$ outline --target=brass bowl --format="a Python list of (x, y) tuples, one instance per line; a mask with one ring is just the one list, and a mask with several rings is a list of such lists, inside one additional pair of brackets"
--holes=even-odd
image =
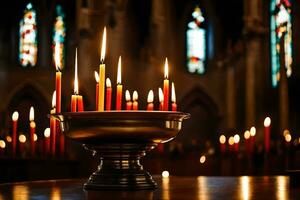
[(189, 118), (190, 114), (179, 112), (151, 111), (111, 111), (107, 112), (87, 111), (88, 112), (64, 113), (52, 115), (60, 121), (61, 129), (66, 136), (83, 144), (84, 147), (100, 155), (101, 161), (97, 171), (93, 173), (83, 188), (88, 190), (117, 189), (133, 190), (144, 189), (152, 189), (156, 188), (156, 184), (149, 173), (145, 171), (139, 161), (140, 157), (144, 156), (146, 152), (154, 148), (159, 143), (167, 142), (173, 139), (179, 132), (181, 128), (183, 120)]

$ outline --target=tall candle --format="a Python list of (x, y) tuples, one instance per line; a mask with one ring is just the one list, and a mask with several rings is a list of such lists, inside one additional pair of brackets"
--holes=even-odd
[(61, 112), (61, 80), (62, 76), (60, 62), (61, 61), (60, 56), (60, 51), (56, 48), (60, 48), (59, 47), (56, 43), (55, 48), (55, 58), (56, 74), (56, 105), (56, 112), (59, 113)]
[(130, 93), (127, 89), (125, 92), (126, 107), (126, 110), (132, 110), (132, 105)]
[[(56, 145), (57, 127), (55, 118), (51, 116), (50, 119), (50, 129), (51, 149), (51, 153), (54, 157), (56, 150)], [(55, 114), (56, 112), (56, 91), (54, 91), (52, 97), (52, 108), (50, 112), (50, 114)]]
[(147, 101), (147, 110), (149, 111), (153, 111), (154, 107), (153, 100), (154, 102), (154, 95), (153, 90), (150, 90), (148, 94)]
[(251, 127), (250, 130), (250, 150), (252, 154), (254, 151), (255, 146), (255, 142), (256, 128), (255, 127)]
[(220, 152), (223, 154), (225, 154), (226, 150), (226, 136), (225, 135), (221, 135), (219, 138), (220, 146)]
[(267, 153), (269, 153), (270, 149), (270, 129), (271, 121), (270, 117), (266, 117), (264, 121), (264, 130), (265, 134), (264, 135), (265, 151)]
[(159, 110), (162, 111), (163, 109), (164, 95), (162, 89), (159, 87), (158, 91), (159, 95)]
[(72, 95), (71, 98), (71, 112), (76, 112), (77, 110), (77, 95)]
[(116, 102), (116, 110), (121, 110), (122, 108), (122, 91), (121, 76), (121, 56), (120, 56), (118, 61), (118, 65), (117, 80), (117, 87)]
[(165, 61), (164, 72), (164, 77), (163, 88), (164, 98), (163, 109), (164, 111), (168, 111), (169, 109), (169, 87), (168, 72), (168, 62), (167, 57)]
[(111, 82), (109, 78), (107, 78), (106, 81), (106, 110), (109, 111), (111, 110), (111, 103), (112, 89)]
[(31, 105), (29, 116), (30, 126), (30, 150), (31, 156), (34, 156), (35, 152), (35, 144), (34, 137), (36, 125), (34, 121), (34, 109)]
[(174, 83), (172, 81), (172, 92), (171, 96), (172, 106), (171, 104), (172, 107), (172, 111), (177, 111), (176, 96)]
[(132, 109), (134, 110), (138, 110), (138, 93), (139, 92), (135, 91), (133, 93), (133, 99), (132, 97), (133, 101), (133, 104)]
[(98, 107), (98, 111), (104, 111), (104, 99), (105, 81), (105, 66), (104, 61), (105, 57), (106, 45), (106, 27), (104, 27), (102, 43), (101, 54), (101, 63), (99, 67), (99, 79), (100, 77), (99, 84), (99, 90)]
[(44, 151), (45, 155), (48, 155), (50, 151), (50, 135), (51, 133), (50, 128), (46, 128), (44, 131)]
[(16, 151), (17, 137), (17, 129), (18, 123), (19, 113), (16, 111), (15, 111), (12, 116), (12, 153), (14, 157), (16, 155)]
[(78, 108), (78, 112), (83, 112), (84, 110), (84, 105), (83, 96), (81, 95), (77, 95), (77, 102)]
[(96, 72), (93, 74), (95, 74), (96, 86), (96, 97), (95, 101), (96, 107), (95, 105), (96, 109), (97, 110), (98, 110), (98, 106), (99, 92), (99, 76), (98, 72), (94, 71)]

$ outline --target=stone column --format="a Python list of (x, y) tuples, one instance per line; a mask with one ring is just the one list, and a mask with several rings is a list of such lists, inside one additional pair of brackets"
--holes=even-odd
[(285, 67), (285, 48), (284, 50), (285, 44), (284, 45), (285, 40), (285, 36), (286, 32), (283, 32), (280, 41), (280, 73), (279, 92), (279, 115), (280, 121), (280, 134), (283, 133), (283, 130), (288, 128), (289, 105), (288, 91), (288, 87), (287, 78)]

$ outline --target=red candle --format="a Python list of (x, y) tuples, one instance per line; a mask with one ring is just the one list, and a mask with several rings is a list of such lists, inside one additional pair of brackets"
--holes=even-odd
[(94, 72), (95, 76), (96, 84), (96, 97), (95, 104), (96, 104), (95, 107), (96, 105), (96, 110), (98, 110), (98, 106), (99, 96), (99, 75), (95, 70), (95, 74)]
[(234, 149), (236, 153), (239, 151), (239, 147), (240, 137), (237, 133), (235, 136), (234, 134)]
[(174, 83), (172, 81), (172, 92), (171, 96), (172, 106), (171, 104), (172, 107), (172, 111), (177, 111), (176, 96)]
[(76, 112), (77, 110), (77, 95), (72, 95), (71, 98), (71, 112)]
[(163, 92), (161, 88), (160, 87), (158, 93), (159, 91), (159, 110), (162, 111), (163, 109), (164, 96)]
[(17, 137), (17, 127), (19, 115), (20, 114), (16, 111), (15, 111), (12, 116), (12, 124), (13, 122), (12, 127), (12, 153), (14, 157), (16, 155), (16, 151)]
[(255, 142), (256, 128), (255, 127), (251, 127), (250, 130), (250, 152), (253, 153), (254, 151), (255, 146)]
[(77, 102), (78, 108), (78, 112), (83, 112), (84, 110), (84, 106), (83, 99), (82, 95), (77, 95)]
[(249, 130), (246, 130), (244, 133), (245, 143), (246, 149), (246, 151), (249, 155), (251, 153), (250, 144), (250, 139), (251, 135)]
[(132, 105), (130, 93), (127, 89), (125, 92), (126, 107), (126, 110), (132, 110)]
[(225, 135), (221, 135), (219, 138), (220, 146), (220, 152), (223, 154), (225, 154), (226, 150), (226, 136)]
[(64, 156), (65, 152), (65, 139), (64, 135), (60, 132), (59, 136), (60, 134), (60, 144), (59, 142), (60, 146), (60, 155), (63, 156)]
[(147, 103), (147, 111), (153, 111), (154, 107), (153, 100), (154, 102), (154, 95), (153, 90), (150, 90), (148, 94), (147, 101), (148, 105)]
[(30, 127), (30, 150), (31, 156), (34, 156), (35, 150), (35, 146), (34, 137), (36, 125), (34, 121), (34, 108), (32, 107), (31, 106), (29, 115)]
[(168, 62), (167, 57), (165, 61), (164, 74), (163, 90), (164, 95), (163, 108), (164, 111), (168, 111), (169, 109), (169, 87), (168, 72)]
[(122, 107), (122, 91), (121, 76), (121, 57), (120, 55), (118, 62), (118, 66), (117, 81), (117, 88), (116, 103), (116, 110), (120, 110), (122, 109), (121, 105)]
[(46, 128), (44, 131), (44, 151), (45, 155), (48, 155), (50, 151), (50, 135), (51, 133), (50, 128)]
[[(52, 117), (50, 117), (50, 132), (51, 148), (51, 153), (54, 157), (56, 150), (56, 141), (57, 129), (56, 120)], [(54, 91), (52, 97), (52, 111), (51, 109), (50, 114), (55, 114), (56, 112), (56, 91)]]
[(266, 153), (269, 153), (270, 149), (270, 129), (271, 121), (270, 117), (266, 117), (264, 121), (264, 132), (265, 132), (264, 136), (265, 150)]
[(5, 150), (6, 144), (4, 140), (0, 140), (0, 155), (3, 156), (5, 152)]
[(21, 156), (25, 155), (25, 150), (26, 136), (22, 134), (20, 135), (19, 136), (19, 151), (21, 155)]
[(138, 94), (137, 91), (134, 91), (133, 94), (133, 104), (132, 109), (134, 110), (138, 110), (138, 100), (137, 102), (138, 98)]
[(61, 112), (61, 76), (62, 78), (61, 67), (63, 67), (59, 65), (61, 64), (60, 51), (56, 48), (60, 47), (57, 45), (55, 47), (55, 59), (56, 75), (56, 106), (56, 112), (59, 113)]
[(111, 110), (111, 103), (112, 89), (111, 82), (109, 78), (107, 78), (106, 81), (106, 110), (109, 111)]

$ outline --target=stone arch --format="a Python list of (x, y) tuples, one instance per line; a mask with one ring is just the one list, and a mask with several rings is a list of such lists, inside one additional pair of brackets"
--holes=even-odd
[(50, 101), (47, 93), (38, 85), (30, 81), (26, 81), (15, 88), (9, 95), (7, 99), (4, 113), (5, 117), (5, 125), (6, 129), (10, 130), (11, 124), (11, 116), (14, 111), (19, 111), (19, 119), (18, 128), (19, 132), (23, 132), (28, 135), (29, 129), (29, 112), (30, 106), (34, 106), (35, 112), (35, 121), (37, 125), (36, 130), (37, 134), (41, 136), (45, 128), (49, 126), (47, 114), (49, 114), (50, 110)]
[(180, 109), (185, 112), (191, 113), (191, 118), (185, 122), (183, 126), (182, 133), (179, 137), (179, 141), (180, 139), (186, 147), (191, 147), (195, 145), (196, 149), (205, 148), (206, 142), (214, 143), (218, 141), (217, 136), (217, 132), (221, 118), (220, 110), (217, 104), (213, 98), (200, 87), (196, 86), (187, 93), (181, 100), (185, 102), (180, 103), (181, 107)]

